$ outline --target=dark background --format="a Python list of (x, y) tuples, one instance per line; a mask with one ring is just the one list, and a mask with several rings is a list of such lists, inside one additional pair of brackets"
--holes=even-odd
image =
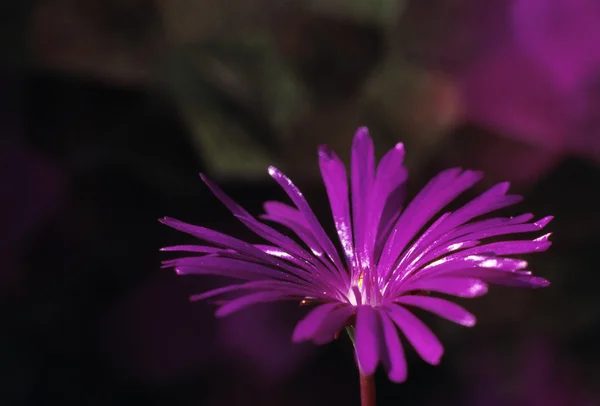
[(447, 349), (441, 366), (430, 368), (409, 351), (409, 381), (392, 385), (381, 370), (377, 376), (379, 405), (543, 406), (600, 405), (600, 314), (598, 257), (600, 217), (600, 5), (593, 0), (297, 1), (248, 0), (98, 1), (39, 0), (3, 2), (0, 38), (4, 51), (0, 80), (0, 212), (3, 220), (0, 229), (0, 405), (358, 405), (358, 379), (348, 338), (323, 347), (290, 344), (292, 328), (306, 310), (289, 303), (258, 306), (217, 321), (210, 303), (190, 303), (187, 296), (223, 282), (215, 279), (178, 277), (160, 267), (159, 247), (187, 242), (186, 237), (158, 224), (157, 218), (167, 215), (253, 239), (212, 196), (196, 175), (205, 171), (251, 212), (260, 213), (262, 201), (285, 198), (266, 173), (267, 165), (276, 164), (298, 182), (324, 223), (329, 213), (317, 170), (316, 147), (327, 142), (346, 160), (352, 135), (358, 125), (370, 126), (379, 155), (398, 141), (406, 142), (412, 196), (436, 171), (454, 165), (485, 170), (488, 176), (479, 189), (505, 179), (527, 199), (510, 213), (554, 214), (552, 250), (528, 258), (535, 273), (553, 281), (549, 288), (531, 292), (494, 287), (486, 297), (465, 304), (478, 316), (479, 324), (470, 330), (424, 315)]

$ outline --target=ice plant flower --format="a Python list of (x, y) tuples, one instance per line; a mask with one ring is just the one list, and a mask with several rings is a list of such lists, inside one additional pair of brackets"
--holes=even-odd
[[(445, 170), (431, 180), (409, 204), (402, 206), (403, 187), (407, 179), (407, 170), (403, 165), (404, 147), (399, 143), (376, 164), (373, 144), (366, 128), (358, 128), (353, 141), (349, 180), (344, 163), (326, 145), (319, 148), (319, 163), (340, 244), (339, 250), (328, 236), (301, 192), (284, 174), (272, 166), (268, 172), (292, 200), (294, 206), (279, 202), (265, 202), (265, 213), (258, 219), (237, 204), (205, 176), (201, 177), (212, 191), (239, 220), (269, 244), (252, 244), (204, 227), (191, 225), (171, 218), (161, 219), (164, 224), (191, 235), (209, 244), (166, 247), (164, 251), (184, 251), (195, 255), (166, 261), (164, 265), (183, 275), (196, 274), (226, 276), (241, 282), (193, 296), (194, 300), (212, 298), (218, 300), (217, 316), (223, 316), (260, 302), (295, 300), (317, 304), (292, 332), (294, 342), (310, 340), (318, 344), (330, 343), (346, 325), (355, 326), (355, 351), (361, 377), (371, 376), (381, 361), (392, 381), (401, 382), (406, 379), (407, 369), (400, 332), (426, 363), (438, 364), (443, 352), (441, 343), (428, 327), (414, 315), (411, 309), (420, 308), (463, 326), (474, 326), (475, 316), (445, 296), (469, 298), (485, 295), (490, 284), (535, 288), (547, 286), (549, 281), (531, 275), (526, 261), (511, 256), (547, 250), (549, 234), (533, 239), (517, 239), (504, 236), (539, 231), (553, 219), (549, 216), (533, 222), (533, 214), (480, 220), (480, 216), (519, 202), (520, 196), (507, 194), (508, 182), (498, 184), (458, 209), (438, 215), (448, 204), (482, 178), (482, 173), (457, 168)], [(285, 235), (263, 222), (270, 221), (289, 229), (296, 238)]]

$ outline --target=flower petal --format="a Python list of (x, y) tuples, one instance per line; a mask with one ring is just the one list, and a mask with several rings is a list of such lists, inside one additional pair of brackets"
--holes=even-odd
[(291, 206), (282, 202), (276, 201), (268, 201), (263, 204), (264, 211), (269, 215), (284, 218), (304, 228), (308, 232), (310, 232), (310, 227), (304, 216), (298, 209)]
[(447, 218), (442, 227), (438, 228), (438, 235), (442, 235), (450, 230), (454, 229), (474, 218), (489, 212), (503, 208), (517, 203), (522, 201), (522, 197), (518, 195), (506, 195), (510, 185), (509, 182), (502, 182), (492, 187), (454, 212)]
[(335, 303), (328, 303), (320, 305), (311, 310), (296, 326), (291, 339), (295, 342), (300, 342), (312, 339), (319, 328), (329, 313), (342, 305), (336, 301)]
[(370, 306), (364, 305), (357, 307), (357, 312), (355, 336), (356, 352), (359, 366), (364, 375), (371, 375), (375, 370), (379, 361), (379, 356), (380, 352), (379, 347), (380, 336), (381, 334), (377, 311)]
[(227, 250), (220, 248), (208, 246), (194, 245), (179, 245), (175, 246), (170, 246), (161, 248), (160, 251), (167, 251), (165, 252), (176, 251), (190, 252), (205, 253), (210, 254), (223, 253), (227, 252)]
[(347, 306), (337, 308), (326, 315), (323, 321), (314, 335), (313, 340), (314, 344), (324, 344), (332, 341), (338, 332), (343, 328), (350, 317), (355, 313), (356, 309), (354, 306), (345, 305)]
[(468, 269), (455, 272), (455, 274), (461, 274), (465, 276), (479, 278), (488, 283), (492, 284), (522, 288), (537, 288), (546, 287), (550, 285), (549, 281), (543, 278), (529, 275), (529, 272), (517, 271), (509, 271), (487, 268), (478, 268), (474, 269)]
[(372, 197), (371, 193), (374, 180), (375, 166), (375, 159), (373, 142), (366, 127), (360, 127), (355, 133), (352, 145), (351, 160), (351, 187), (352, 209), (353, 228), (354, 242), (359, 265), (365, 269), (370, 269), (370, 254), (365, 243), (367, 238), (366, 234), (368, 226), (370, 206)]
[(464, 171), (454, 168), (442, 172), (430, 181), (409, 204), (394, 226), (394, 231), (385, 245), (378, 266), (378, 270), (385, 278), (389, 278), (393, 270), (393, 266), (410, 241), (414, 238), (417, 232), (435, 215), (444, 207), (460, 194), (471, 187), (482, 178), (481, 173), (472, 171)]
[[(383, 217), (386, 204), (393, 193), (397, 190), (406, 182), (408, 175), (408, 170), (403, 164), (405, 152), (403, 143), (398, 143), (395, 147), (388, 151), (383, 157), (377, 167), (370, 203), (369, 216), (365, 242), (366, 248), (372, 257), (371, 261), (376, 259), (373, 255), (378, 234), (381, 227), (382, 219), (386, 224), (389, 220), (389, 214), (385, 217)], [(394, 202), (395, 211), (399, 211), (402, 201), (401, 199)]]
[(407, 365), (402, 345), (400, 339), (398, 330), (386, 312), (382, 311), (379, 312), (380, 319), (383, 331), (383, 345), (380, 346), (380, 352), (383, 365), (387, 372), (389, 379), (396, 383), (400, 383), (405, 381), (407, 377)]
[(240, 284), (231, 285), (209, 290), (200, 294), (196, 294), (189, 297), (191, 301), (196, 301), (203, 300), (224, 294), (248, 290), (254, 290), (258, 291), (263, 290), (277, 291), (279, 293), (292, 296), (306, 296), (306, 291), (296, 285), (279, 281), (261, 280), (259, 281), (253, 281)]
[(309, 274), (298, 269), (298, 272), (293, 273), (285, 272), (279, 268), (272, 268), (261, 264), (235, 259), (213, 256), (204, 256), (200, 257), (187, 257), (175, 259), (173, 264), (178, 274), (187, 275), (187, 274), (212, 275), (231, 277), (248, 280), (256, 280), (265, 279), (285, 281), (301, 286), (306, 290), (307, 295), (327, 298), (332, 297), (336, 297), (333, 292), (325, 293), (328, 287), (322, 279), (315, 278)]
[(481, 296), (487, 294), (487, 285), (481, 280), (472, 278), (450, 277), (440, 277), (428, 278), (424, 277), (413, 281), (408, 281), (399, 289), (393, 292), (394, 296), (400, 295), (409, 291), (421, 290), (430, 291), (466, 298), (472, 298)]
[(313, 266), (307, 266), (315, 260), (311, 255), (290, 238), (280, 233), (274, 229), (266, 225), (259, 222), (255, 219), (251, 217), (240, 217), (236, 215), (240, 221), (259, 236), (285, 250), (289, 253), (295, 255), (305, 261), (302, 266), (302, 268), (312, 272)]
[(321, 258), (323, 255), (323, 249), (312, 232), (306, 220), (301, 212), (297, 209), (284, 203), (276, 201), (268, 201), (263, 204), (266, 215), (258, 216), (262, 219), (279, 223), (292, 230), (311, 250), (316, 257)]
[(404, 202), (405, 192), (405, 187), (400, 187), (393, 191), (388, 200), (385, 206), (381, 217), (374, 250), (374, 256), (373, 256), (375, 263), (379, 262), (383, 249), (392, 232), (397, 221), (402, 213), (402, 203)]
[(513, 287), (524, 288), (530, 288), (534, 289), (546, 287), (552, 283), (546, 279), (541, 277), (529, 276), (517, 276), (519, 277), (495, 279), (488, 278), (489, 283)]
[(255, 304), (280, 300), (284, 298), (288, 298), (287, 295), (277, 292), (258, 292), (249, 294), (233, 300), (229, 301), (218, 309), (215, 313), (217, 317), (224, 317), (234, 312), (238, 311)]
[(343, 265), (335, 247), (325, 232), (303, 195), (295, 185), (282, 173), (276, 167), (270, 166), (269, 173), (285, 191), (303, 215), (316, 239), (340, 272), (339, 275), (344, 279), (348, 280), (347, 273), (343, 269)]
[(321, 146), (319, 149), (319, 161), (322, 178), (326, 188), (336, 229), (348, 264), (352, 265), (355, 261), (354, 243), (353, 238), (349, 202), (347, 175), (345, 165), (338, 156), (327, 146)]
[(406, 295), (394, 300), (394, 302), (421, 308), (453, 322), (470, 328), (476, 324), (476, 319), (474, 315), (462, 307), (454, 303), (441, 298), (415, 295)]
[(248, 243), (230, 236), (204, 227), (192, 225), (172, 218), (166, 217), (159, 220), (162, 223), (173, 228), (191, 235), (199, 239), (212, 243), (221, 247), (234, 250), (251, 258), (257, 259), (267, 263), (275, 264), (279, 263), (270, 256)]
[(507, 255), (524, 254), (536, 252), (541, 252), (546, 250), (553, 244), (545, 239), (538, 239), (534, 240), (524, 240), (502, 241), (482, 245), (452, 254), (445, 258), (451, 260), (457, 258), (470, 256), (480, 254), (487, 254), (491, 253), (497, 255)]
[(533, 223), (498, 226), (491, 228), (489, 228), (474, 232), (461, 237), (467, 239), (477, 239), (475, 240), (510, 234), (518, 234), (538, 231), (544, 228), (553, 218), (553, 216), (547, 216)]
[(290, 238), (282, 234), (276, 230), (258, 221), (243, 208), (227, 195), (224, 191), (202, 174), (201, 178), (213, 193), (232, 213), (236, 217), (251, 230), (258, 235), (268, 241), (276, 245), (285, 249), (289, 252), (294, 254), (306, 261), (311, 261), (312, 259), (309, 253), (307, 252), (294, 241)]
[(392, 320), (400, 329), (423, 360), (433, 365), (437, 365), (440, 361), (443, 354), (443, 347), (433, 332), (420, 320), (409, 311), (398, 305), (385, 305), (383, 307), (388, 313)]
[(440, 237), (434, 242), (431, 243), (432, 248), (449, 241), (461, 238), (462, 239), (471, 239), (469, 235), (476, 232), (495, 230), (502, 227), (521, 224), (531, 220), (534, 216), (530, 213), (529, 213), (509, 218), (503, 217), (474, 221), (470, 223), (460, 226)]
[(302, 269), (311, 267), (315, 266), (311, 263), (308, 263), (302, 259), (299, 258), (291, 254), (287, 251), (279, 247), (275, 246), (260, 244), (254, 244), (255, 247), (268, 254), (277, 258), (283, 259), (292, 263)]

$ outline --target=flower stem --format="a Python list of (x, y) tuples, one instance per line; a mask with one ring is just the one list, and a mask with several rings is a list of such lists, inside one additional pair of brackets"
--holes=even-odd
[(376, 398), (375, 385), (374, 374), (369, 375), (365, 375), (359, 371), (360, 375), (360, 386), (361, 406), (376, 406)]
[[(360, 388), (361, 406), (376, 406), (376, 392), (375, 387), (374, 374), (368, 375), (364, 375), (359, 367), (360, 384)], [(354, 326), (347, 326), (346, 331), (355, 349), (355, 330)]]

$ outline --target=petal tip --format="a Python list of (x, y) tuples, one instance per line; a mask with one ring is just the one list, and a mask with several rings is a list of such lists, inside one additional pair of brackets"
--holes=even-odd
[(495, 190), (493, 191), (499, 194), (503, 194), (507, 193), (510, 187), (510, 182), (508, 181), (504, 181), (497, 184), (491, 189)]
[(477, 297), (485, 295), (488, 291), (488, 285), (481, 281), (478, 283), (473, 284), (469, 290), (469, 293), (470, 297)]
[(331, 148), (327, 145), (323, 144), (318, 147), (318, 153), (320, 158), (327, 160), (331, 160), (335, 158), (335, 154)]
[(388, 377), (392, 382), (397, 383), (404, 383), (406, 380), (408, 376), (408, 372), (406, 366), (402, 367), (395, 367), (397, 368), (392, 367), (388, 372)]
[(443, 351), (440, 352), (440, 353), (433, 355), (429, 361), (431, 365), (439, 365), (442, 359), (443, 355)]
[(215, 312), (215, 317), (220, 318), (222, 318), (228, 315), (233, 312), (232, 311), (231, 308), (227, 308), (229, 307), (225, 304), (217, 309)]
[(473, 181), (478, 181), (484, 178), (484, 172), (479, 170), (465, 170), (463, 173), (464, 175), (469, 177), (473, 179)]
[(367, 127), (365, 126), (361, 126), (359, 127), (358, 127), (355, 133), (355, 137), (358, 139), (364, 139), (364, 138), (369, 136), (369, 131)]
[(471, 315), (467, 316), (462, 320), (460, 324), (466, 327), (472, 327), (476, 325), (477, 321), (476, 317), (474, 315)]
[(540, 244), (540, 245), (537, 250), (538, 251), (546, 249), (551, 245), (551, 241), (550, 243), (549, 239), (553, 233), (551, 232), (534, 239), (533, 241), (538, 242), (545, 242), (548, 244)]
[(540, 229), (545, 227), (548, 224), (554, 219), (554, 216), (547, 216), (534, 223), (536, 226), (540, 228)]
[(530, 282), (531, 282), (533, 288), (542, 288), (550, 286), (551, 282), (548, 280), (544, 278), (540, 277), (535, 277), (533, 278), (532, 278)]

